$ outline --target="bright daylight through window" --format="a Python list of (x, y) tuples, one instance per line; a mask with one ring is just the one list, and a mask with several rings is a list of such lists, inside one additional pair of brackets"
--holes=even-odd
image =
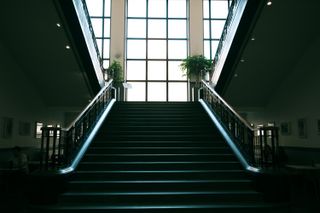
[(187, 79), (182, 73), (179, 66), (182, 59), (187, 58), (187, 0), (127, 0), (127, 45), (126, 60), (127, 80), (133, 87), (127, 91), (127, 101), (187, 101)]

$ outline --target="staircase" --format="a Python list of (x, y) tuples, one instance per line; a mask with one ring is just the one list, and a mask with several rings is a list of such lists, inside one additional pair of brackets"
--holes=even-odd
[(75, 175), (68, 185), (68, 190), (60, 196), (57, 205), (40, 208), (41, 212), (77, 212), (96, 213), (100, 212), (117, 213), (172, 213), (247, 212), (274, 212), (280, 206), (263, 202), (263, 194), (254, 190), (252, 181), (243, 169), (202, 108), (199, 103), (176, 103), (120, 102), (115, 104), (111, 112), (78, 167)]

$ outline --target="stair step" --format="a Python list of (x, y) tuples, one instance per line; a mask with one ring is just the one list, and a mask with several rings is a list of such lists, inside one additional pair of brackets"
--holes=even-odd
[(180, 161), (184, 159), (187, 159), (193, 161), (232, 161), (236, 160), (235, 156), (232, 154), (86, 154), (83, 158), (83, 162), (89, 162), (110, 161), (155, 161), (159, 160), (164, 161)]
[(224, 191), (243, 190), (253, 190), (252, 181), (248, 179), (244, 179), (230, 180), (226, 179), (220, 180), (208, 180), (160, 180), (159, 181), (153, 180), (148, 180), (120, 181), (101, 181), (96, 180), (90, 181), (70, 181), (69, 184), (68, 189), (73, 192), (81, 191), (84, 192), (111, 192), (118, 191), (116, 192), (135, 191), (143, 192), (166, 191), (188, 191), (192, 190), (207, 191), (215, 191), (220, 190)]
[[(80, 213), (85, 213), (89, 212), (94, 213), (106, 213), (104, 212), (113, 213), (178, 213), (231, 213), (235, 212), (240, 213), (271, 213), (269, 212), (278, 213), (290, 213), (288, 206), (281, 204), (277, 204), (255, 203), (256, 204), (242, 202), (240, 203), (224, 203), (222, 202), (220, 203), (201, 205), (194, 205), (190, 204), (184, 205), (164, 205), (166, 204), (158, 205), (109, 205), (105, 204), (101, 205), (91, 204), (92, 205), (84, 204), (79, 204), (59, 205), (48, 207), (46, 208), (46, 212), (52, 212), (71, 213), (75, 212)], [(43, 212), (43, 208), (35, 207), (33, 213)]]
[(191, 130), (193, 131), (187, 130), (177, 130), (173, 129), (163, 130), (145, 130), (147, 129), (141, 130), (132, 130), (112, 129), (114, 130), (111, 129), (107, 130), (102, 130), (98, 133), (101, 134), (109, 134), (116, 137), (119, 135), (160, 135), (164, 134), (167, 136), (169, 135), (181, 137), (181, 135), (186, 136), (184, 135), (189, 135), (193, 137), (202, 136), (209, 137), (213, 136), (214, 137), (221, 137), (219, 134), (215, 133), (208, 133), (208, 131), (200, 130)]
[(82, 202), (100, 204), (106, 203), (114, 205), (161, 205), (165, 204), (170, 205), (179, 205), (188, 204), (192, 201), (193, 204), (196, 205), (206, 204), (210, 202), (222, 202), (226, 203), (231, 202), (244, 202), (249, 203), (258, 202), (262, 201), (262, 195), (256, 192), (252, 191), (193, 191), (169, 192), (162, 191), (158, 192), (80, 192), (66, 193), (61, 197), (60, 201), (73, 203)]
[(220, 141), (214, 141), (210, 142), (206, 141), (171, 141), (167, 140), (165, 141), (161, 140), (145, 141), (135, 141), (129, 140), (117, 141), (113, 141), (99, 140), (98, 138), (90, 145), (89, 150), (90, 148), (101, 147), (208, 147), (225, 148), (229, 149), (228, 145), (224, 142)]
[(238, 161), (233, 161), (190, 161), (187, 159), (183, 159), (183, 161), (159, 161), (161, 160), (155, 161), (123, 161), (101, 162), (84, 162), (82, 161), (78, 167), (78, 170), (83, 171), (83, 170), (90, 171), (98, 170), (102, 171), (109, 170), (178, 170), (176, 169), (189, 170), (199, 169), (206, 170), (227, 170), (231, 169), (232, 170), (243, 169)]
[(110, 153), (119, 154), (171, 154), (208, 154), (212, 153), (213, 154), (230, 154), (231, 152), (230, 150), (222, 147), (169, 147), (92, 147), (88, 149), (87, 153), (90, 154), (112, 154)]
[(73, 180), (138, 180), (163, 180), (167, 179), (174, 180), (184, 179), (186, 180), (209, 179), (215, 180), (220, 179), (244, 179), (248, 177), (247, 173), (241, 170), (147, 170), (149, 171), (143, 170), (124, 170), (102, 171), (80, 171), (82, 170), (76, 172)]
[(188, 140), (195, 140), (193, 141), (202, 140), (213, 141), (218, 139), (219, 140), (221, 139), (220, 136), (209, 134), (204, 135), (202, 134), (195, 135), (191, 134), (175, 135), (177, 134), (168, 135), (164, 133), (162, 134), (150, 135), (152, 134), (134, 134), (136, 133), (128, 134), (120, 134), (122, 135), (116, 134), (111, 134), (103, 135), (99, 133), (99, 134), (96, 136), (98, 140), (105, 140), (120, 141), (129, 140), (144, 141), (148, 141), (157, 140), (155, 141), (164, 140), (177, 140), (181, 141)]

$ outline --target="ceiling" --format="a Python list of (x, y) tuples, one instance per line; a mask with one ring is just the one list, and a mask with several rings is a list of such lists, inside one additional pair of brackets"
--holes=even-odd
[[(0, 13), (0, 20), (1, 28), (0, 39), (13, 56), (17, 63), (33, 83), (46, 105), (50, 107), (76, 107), (85, 105), (91, 97), (90, 90), (84, 76), (83, 71), (72, 47), (68, 50), (64, 47), (70, 42), (63, 26), (59, 28), (56, 23), (61, 22), (53, 0), (48, 1), (38, 0), (8, 0), (1, 2)], [(224, 96), (232, 106), (244, 108), (265, 107), (268, 103), (272, 95), (278, 88), (303, 54), (306, 48), (310, 46), (313, 40), (319, 37), (320, 33), (318, 25), (318, 11), (320, 7), (320, 1), (315, 0), (303, 1), (294, 0), (286, 1), (278, 1), (274, 0), (273, 5), (265, 7), (251, 35), (256, 40), (248, 42), (241, 57), (244, 61), (238, 63), (233, 77)], [(241, 87), (241, 94), (238, 92)]]
[(7, 0), (1, 2), (0, 13), (0, 22), (1, 28), (0, 39), (12, 56), (16, 62), (26, 75), (34, 86), (45, 104), (49, 107), (83, 107), (91, 97), (90, 90), (83, 75), (83, 71), (75, 54), (75, 50), (71, 47), (71, 49), (66, 49), (66, 45), (70, 45), (66, 32), (63, 26), (59, 28), (56, 24), (61, 22), (59, 15), (53, 1), (34, 0), (30, 1), (26, 0)]
[(274, 0), (271, 6), (265, 6), (253, 30), (251, 36), (254, 40), (249, 39), (236, 67), (233, 77), (224, 95), (225, 99), (234, 107), (243, 109), (250, 108), (262, 108), (267, 106), (273, 94), (278, 90), (280, 86), (293, 69), (306, 50), (312, 43), (316, 39), (320, 37), (319, 18), (320, 1), (315, 0), (305, 1), (292, 0), (288, 1), (280, 1)]

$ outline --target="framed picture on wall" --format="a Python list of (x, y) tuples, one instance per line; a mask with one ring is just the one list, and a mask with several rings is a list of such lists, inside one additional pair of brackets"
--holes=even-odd
[(298, 118), (297, 124), (298, 132), (298, 136), (301, 138), (307, 138), (307, 126), (306, 119), (304, 118), (300, 118), (299, 120)]
[(281, 122), (280, 125), (280, 131), (282, 135), (291, 135), (291, 123), (289, 122)]
[(13, 118), (6, 117), (2, 117), (0, 120), (0, 134), (1, 138), (7, 139), (12, 137), (13, 129)]
[(318, 119), (317, 122), (317, 134), (320, 135), (320, 119)]
[(31, 134), (31, 124), (28, 122), (24, 122), (20, 121), (19, 124), (19, 135), (22, 136), (30, 136)]

